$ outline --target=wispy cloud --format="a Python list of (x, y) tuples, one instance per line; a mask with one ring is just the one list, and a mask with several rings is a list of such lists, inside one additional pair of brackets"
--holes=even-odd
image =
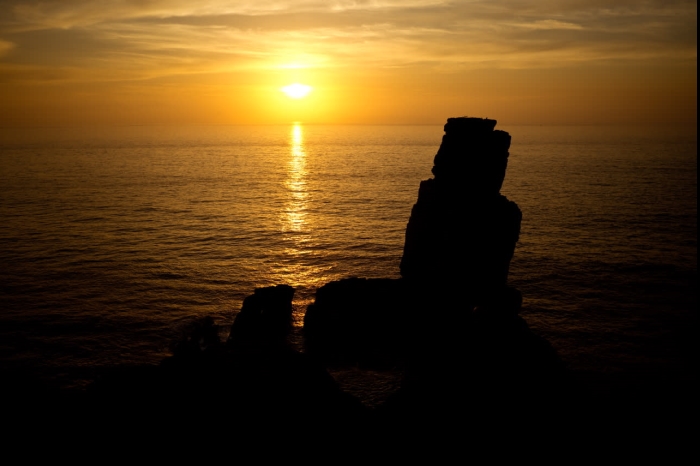
[(689, 70), (697, 59), (697, 2), (684, 0), (270, 0), (198, 0), (0, 0), (0, 80), (30, 83), (89, 83), (134, 82), (210, 74), (263, 73), (273, 70), (309, 69), (380, 73), (411, 68), (411, 73), (395, 74), (396, 80), (417, 71), (425, 73), (459, 73), (470, 70), (544, 70), (572, 66), (626, 63), (651, 64), (661, 69), (670, 63), (683, 63)]
[(583, 26), (573, 23), (550, 19), (543, 20), (539, 20), (531, 23), (527, 23), (515, 24), (515, 26), (531, 29), (554, 30), (584, 30)]
[(11, 10), (17, 22), (15, 26), (27, 29), (84, 27), (99, 23), (150, 18), (171, 18), (237, 15), (258, 16), (273, 14), (300, 12), (309, 13), (328, 11), (333, 12), (392, 10), (450, 4), (441, 0), (337, 0), (333, 1), (313, 0), (271, 1), (239, 0), (235, 2), (216, 0), (200, 0), (196, 2), (180, 0), (44, 0), (31, 2), (21, 1), (10, 1)]
[(15, 45), (11, 42), (3, 40), (0, 40), (0, 57), (1, 57), (9, 52)]

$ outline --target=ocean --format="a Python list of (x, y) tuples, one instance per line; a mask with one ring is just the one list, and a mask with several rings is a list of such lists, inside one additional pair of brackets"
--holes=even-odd
[[(406, 225), (422, 179), (431, 178), (432, 161), (443, 135), (442, 126), (323, 126), (293, 124), (281, 126), (144, 127), (0, 129), (0, 368), (31, 368), (37, 375), (64, 387), (83, 388), (100, 369), (121, 365), (155, 364), (167, 356), (190, 322), (211, 315), (225, 336), (244, 298), (256, 288), (285, 283), (296, 287), (293, 343), (299, 346), (303, 315), (319, 285), (350, 276), (398, 278)], [(522, 231), (510, 269), (509, 282), (523, 293), (522, 316), (533, 331), (549, 340), (571, 370), (595, 380), (663, 380), (681, 384), (694, 380), (697, 372), (697, 137), (696, 128), (531, 126), (496, 126), (513, 136), (503, 194), (519, 205), (523, 213)], [(382, 373), (371, 373), (364, 383), (387, 383)]]

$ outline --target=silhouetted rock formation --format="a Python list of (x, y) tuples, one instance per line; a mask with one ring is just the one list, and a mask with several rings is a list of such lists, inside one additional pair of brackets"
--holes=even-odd
[(241, 310), (237, 315), (231, 328), (229, 343), (237, 345), (246, 344), (270, 344), (283, 342), (291, 327), (292, 307), (292, 301), (295, 291), (290, 285), (278, 285), (276, 286), (256, 289), (252, 295), (245, 298)]
[(496, 120), (465, 118), (448, 118), (441, 146), (434, 160), (433, 172), (436, 177), (421, 182), (417, 201), (413, 208), (407, 227), (404, 251), (400, 266), (401, 274), (407, 280), (440, 296), (446, 305), (469, 309), (505, 287), (509, 266), (520, 231), (521, 213), (518, 207), (499, 193), (505, 176), (511, 138), (507, 132), (495, 130)]
[(292, 349), (285, 340), (289, 331), (294, 289), (286, 284), (258, 289), (245, 299), (241, 310), (235, 319), (227, 343), (220, 342), (218, 329), (211, 317), (204, 317), (193, 322), (173, 352), (173, 356), (164, 360), (157, 366), (117, 370), (93, 384), (89, 392), (92, 405), (108, 410), (109, 417), (124, 418), (156, 417), (167, 422), (194, 422), (200, 424), (216, 421), (220, 414), (215, 407), (224, 406), (235, 415), (236, 422), (266, 422), (294, 417), (316, 419), (355, 419), (362, 416), (365, 410), (358, 400), (340, 390), (339, 386), (324, 368), (308, 356)]
[[(489, 416), (497, 412), (514, 412), (531, 406), (544, 407), (533, 400), (554, 400), (566, 393), (567, 373), (557, 354), (547, 341), (531, 332), (519, 313), (522, 301), (521, 292), (507, 286), (508, 269), (519, 235), (522, 215), (518, 206), (500, 194), (507, 164), (510, 134), (495, 129), (496, 120), (463, 117), (448, 119), (442, 143), (434, 159), (433, 178), (421, 182), (417, 201), (411, 212), (400, 269), (402, 279), (347, 279), (329, 283), (320, 288), (305, 317), (305, 333), (309, 351), (336, 362), (396, 364), (406, 370), (402, 388), (379, 410), (390, 420), (403, 420), (419, 415), (440, 417), (450, 413)], [(522, 396), (530, 398), (531, 404), (525, 403)]]
[(520, 231), (521, 213), (517, 205), (500, 194), (507, 164), (510, 135), (494, 129), (497, 121), (477, 118), (450, 118), (445, 126), (445, 135), (434, 161), (434, 178), (423, 181), (406, 230), (406, 239), (400, 267), (401, 279), (350, 278), (328, 283), (317, 290), (315, 302), (308, 307), (303, 324), (307, 355), (293, 350), (286, 343), (291, 321), (294, 288), (284, 285), (257, 289), (245, 300), (224, 345), (212, 318), (197, 320), (169, 358), (157, 367), (109, 378), (94, 385), (91, 394), (113, 406), (158, 406), (166, 411), (175, 401), (192, 412), (200, 412), (202, 400), (234, 406), (240, 419), (285, 419), (291, 416), (333, 418), (337, 420), (366, 419), (366, 411), (356, 399), (344, 392), (317, 361), (363, 367), (398, 369), (404, 376), (402, 386), (377, 412), (379, 421), (417, 426), (427, 417), (459, 416), (477, 423), (506, 416), (534, 415), (569, 394), (567, 373), (550, 343), (532, 333), (519, 314), (522, 301), (520, 291), (507, 286), (508, 269)]
[(305, 319), (305, 335), (310, 348), (331, 355), (347, 354), (354, 351), (356, 356), (365, 359), (360, 353), (372, 353), (369, 348), (399, 344), (407, 340), (414, 331), (407, 322), (419, 318), (422, 327), (419, 333), (439, 335), (454, 324), (448, 317), (456, 312), (471, 312), (475, 306), (488, 304), (508, 292), (506, 283), (509, 266), (520, 231), (521, 213), (518, 207), (499, 193), (505, 176), (511, 135), (503, 131), (494, 130), (496, 120), (463, 117), (448, 119), (442, 143), (435, 157), (433, 171), (435, 177), (421, 182), (417, 201), (413, 208), (407, 227), (404, 251), (400, 266), (402, 280), (354, 279), (329, 283), (318, 290), (315, 303), (309, 306)]
[(328, 283), (317, 289), (315, 302), (308, 306), (304, 319), (305, 346), (307, 351), (326, 361), (333, 362), (340, 362), (378, 368), (394, 365), (403, 355), (409, 342), (411, 319), (407, 313), (409, 296), (403, 280), (393, 279), (371, 279), (354, 277)]

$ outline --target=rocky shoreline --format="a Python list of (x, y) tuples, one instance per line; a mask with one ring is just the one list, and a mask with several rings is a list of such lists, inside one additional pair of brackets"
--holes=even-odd
[[(518, 426), (522, 429), (545, 418), (549, 426), (573, 426), (604, 413), (599, 402), (571, 375), (549, 342), (532, 332), (520, 314), (522, 294), (507, 283), (508, 270), (518, 239), (522, 216), (518, 205), (499, 194), (506, 170), (511, 135), (495, 129), (495, 120), (465, 117), (448, 119), (443, 140), (434, 161), (433, 178), (423, 181), (407, 227), (399, 279), (349, 278), (321, 285), (304, 317), (304, 347), (302, 352), (289, 345), (294, 289), (286, 284), (257, 289), (246, 298), (231, 327), (227, 341), (223, 341), (212, 318), (196, 320), (170, 356), (156, 366), (117, 368), (105, 372), (83, 393), (65, 393), (19, 384), (9, 390), (11, 399), (26, 401), (22, 419), (78, 417), (87, 425), (111, 426), (116, 421), (145, 424), (172, 432), (190, 425), (220, 427), (220, 417), (228, 418), (225, 429), (302, 420), (321, 426), (361, 426), (369, 433), (388, 427), (399, 430), (447, 428), (446, 420), (468, 421), (470, 426)], [(401, 382), (379, 405), (368, 406), (344, 389), (330, 373), (344, 367), (357, 372), (393, 373)]]
[[(293, 350), (286, 339), (291, 328), (293, 288), (285, 284), (258, 289), (243, 302), (226, 342), (220, 340), (212, 318), (199, 319), (171, 356), (157, 367), (106, 376), (95, 383), (88, 392), (93, 403), (109, 400), (109, 405), (140, 412), (143, 406), (165, 410), (176, 399), (181, 407), (195, 400), (234, 400), (237, 415), (247, 419), (310, 416), (331, 419), (370, 418), (391, 422), (406, 418), (439, 416), (448, 413), (488, 418), (495, 412), (516, 412), (536, 405), (538, 410), (571, 392), (571, 378), (550, 343), (532, 333), (519, 314), (522, 298), (519, 291), (507, 285), (508, 268), (519, 235), (521, 216), (518, 206), (499, 193), (506, 172), (510, 135), (495, 129), (495, 120), (465, 117), (448, 119), (443, 140), (434, 161), (433, 178), (421, 182), (418, 198), (408, 223), (400, 279), (349, 278), (328, 283), (317, 289), (315, 301), (308, 307), (304, 321), (304, 352)], [(382, 405), (371, 409), (343, 390), (327, 371), (328, 366), (400, 371), (403, 376), (400, 386)]]

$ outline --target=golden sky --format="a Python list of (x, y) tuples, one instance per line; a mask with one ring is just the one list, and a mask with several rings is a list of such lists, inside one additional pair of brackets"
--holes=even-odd
[[(230, 1), (206, 0), (0, 0), (0, 126), (207, 124), (347, 123), (352, 124), (442, 124), (447, 117), (466, 115), (493, 118), (504, 124), (584, 124), (695, 123), (697, 118), (697, 5), (696, 1), (654, 0), (489, 0), (309, 0), (287, 1), (248, 0)], [(314, 87), (303, 99), (291, 99), (278, 89), (294, 82)]]

